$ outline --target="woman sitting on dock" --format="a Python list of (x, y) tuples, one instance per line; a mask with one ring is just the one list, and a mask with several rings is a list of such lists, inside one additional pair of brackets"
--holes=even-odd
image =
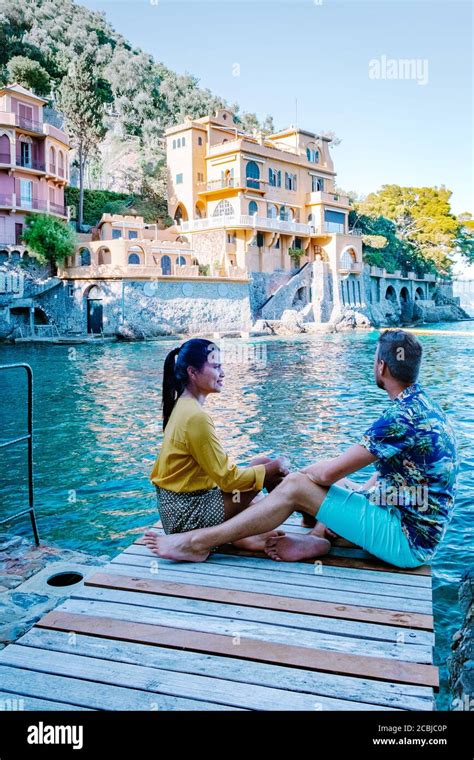
[[(224, 374), (221, 363), (219, 348), (209, 340), (196, 338), (189, 340), (168, 354), (164, 363), (163, 382), (163, 422), (164, 436), (161, 450), (156, 460), (150, 477), (156, 487), (162, 524), (166, 534), (181, 533), (200, 528), (215, 526), (237, 515), (256, 501), (263, 487), (270, 491), (289, 473), (282, 456), (273, 460), (263, 456), (253, 459), (248, 467), (238, 467), (225, 452), (217, 436), (212, 418), (204, 411), (203, 406), (208, 395), (222, 391)], [(253, 551), (264, 550), (267, 539), (284, 533), (276, 530), (232, 542), (240, 548)], [(330, 542), (324, 538), (316, 538), (315, 555), (326, 554), (330, 548)]]

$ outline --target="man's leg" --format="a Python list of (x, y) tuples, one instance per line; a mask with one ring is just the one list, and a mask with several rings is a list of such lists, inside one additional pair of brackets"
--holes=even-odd
[[(328, 489), (316, 484), (303, 472), (290, 473), (274, 491), (256, 504), (250, 509), (246, 509), (231, 519), (212, 527), (191, 531), (186, 533), (163, 536), (157, 536), (155, 532), (145, 534), (144, 541), (154, 553), (164, 558), (187, 561), (205, 561), (212, 547), (272, 531), (284, 522), (295, 509), (315, 516), (324, 500)], [(314, 545), (325, 540), (317, 537), (308, 537)], [(325, 545), (329, 551), (330, 544), (327, 540)]]

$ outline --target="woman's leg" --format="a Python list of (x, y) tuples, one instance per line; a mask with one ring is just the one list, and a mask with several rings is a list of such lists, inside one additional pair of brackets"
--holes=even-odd
[[(258, 501), (264, 497), (262, 492), (254, 490), (255, 491), (239, 492), (236, 494), (226, 492), (222, 492), (224, 501), (225, 519), (228, 520), (250, 507), (255, 505)], [(283, 531), (270, 531), (257, 536), (253, 536), (232, 542), (235, 547), (249, 551), (264, 551), (267, 538), (278, 535), (283, 535)], [(264, 456), (260, 456), (253, 459), (249, 462), (250, 466), (269, 463), (271, 459)]]

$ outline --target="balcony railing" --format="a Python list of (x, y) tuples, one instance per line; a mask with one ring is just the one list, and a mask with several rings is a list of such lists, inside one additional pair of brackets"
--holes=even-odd
[(18, 115), (17, 116), (17, 126), (27, 130), (32, 131), (43, 133), (43, 123), (38, 121), (34, 120)]
[(10, 153), (0, 153), (0, 163), (3, 164), (10, 164), (11, 162), (11, 157)]
[(67, 211), (65, 206), (63, 205), (54, 203), (50, 201), (49, 205), (49, 209), (50, 213), (66, 216), (67, 215)]
[(0, 206), (7, 207), (11, 207), (14, 205), (13, 202), (13, 195), (11, 194), (0, 194)]
[(312, 229), (310, 225), (293, 221), (276, 219), (253, 215), (225, 215), (221, 216), (197, 219), (181, 222), (181, 231), (184, 232), (226, 227), (235, 228), (239, 227), (270, 230), (308, 235), (311, 234)]
[(47, 211), (47, 201), (42, 199), (38, 199), (20, 196), (20, 198), (17, 198), (17, 204), (20, 208), (30, 210)]
[(16, 161), (16, 165), (24, 168), (28, 168), (39, 171), (45, 171), (45, 165), (44, 161), (40, 161), (31, 159), (28, 159), (24, 157), (17, 157)]

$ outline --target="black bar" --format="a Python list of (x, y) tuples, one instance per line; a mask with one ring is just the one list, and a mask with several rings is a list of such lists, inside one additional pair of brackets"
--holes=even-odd
[(29, 513), (36, 546), (39, 546), (40, 542), (34, 505), (33, 464), (33, 374), (30, 365), (26, 364), (13, 364), (0, 366), (0, 370), (17, 369), (25, 369), (27, 376), (27, 392), (28, 406), (27, 413), (28, 431), (26, 435), (0, 444), (0, 448), (4, 448), (10, 445), (13, 445), (21, 441), (26, 440), (28, 445), (28, 497), (29, 507), (11, 516), (1, 520), (0, 525), (15, 519)]

